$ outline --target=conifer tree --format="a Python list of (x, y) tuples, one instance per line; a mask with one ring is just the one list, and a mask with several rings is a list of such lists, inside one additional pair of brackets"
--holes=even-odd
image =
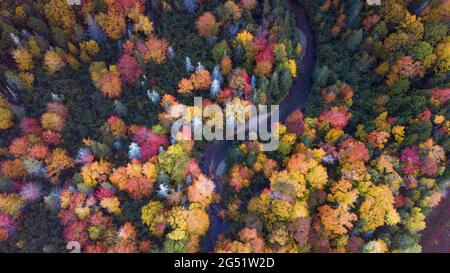
[(183, 9), (190, 13), (193, 13), (197, 10), (198, 6), (197, 0), (184, 0), (182, 1)]
[(188, 57), (186, 57), (185, 62), (185, 70), (187, 74), (189, 74), (193, 72), (194, 70), (194, 68), (192, 64), (191, 59)]
[(94, 40), (100, 44), (106, 42), (106, 35), (101, 29), (92, 17), (93, 16), (89, 15), (87, 20), (88, 26), (88, 34), (90, 38)]

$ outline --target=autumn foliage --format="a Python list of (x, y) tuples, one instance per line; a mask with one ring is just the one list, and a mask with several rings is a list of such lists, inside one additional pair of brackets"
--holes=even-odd
[[(440, 241), (445, 229), (426, 219), (433, 210), (442, 211), (448, 186), (449, 83), (450, 62), (449, 1), (383, 1), (383, 5), (362, 5), (357, 1), (301, 1), (309, 16), (310, 24), (304, 25), (304, 18), (297, 18), (299, 8), (284, 1), (229, 0), (221, 1), (191, 0), (169, 1), (120, 0), (84, 1), (47, 0), (43, 1), (0, 1), (1, 12), (0, 157), (0, 252), (69, 252), (72, 244), (87, 253), (211, 252), (228, 253), (296, 253), (319, 252), (407, 253), (426, 251), (437, 246), (429, 237), (432, 233)], [(250, 106), (281, 105), (279, 120), (267, 119), (270, 139), (263, 141), (262, 137), (213, 142), (192, 138), (207, 125), (219, 131), (233, 119), (242, 125), (251, 119)], [(205, 114), (206, 107), (231, 111)], [(268, 141), (276, 144), (273, 150), (265, 150)], [(203, 96), (201, 108), (193, 98)]]
[(204, 38), (209, 38), (215, 35), (218, 31), (218, 24), (214, 15), (210, 12), (206, 12), (200, 16), (197, 20), (196, 22), (196, 26), (199, 36), (203, 37)]

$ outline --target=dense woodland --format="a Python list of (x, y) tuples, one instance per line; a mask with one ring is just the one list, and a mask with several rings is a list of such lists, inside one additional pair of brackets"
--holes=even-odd
[[(78, 244), (83, 252), (204, 252), (213, 221), (219, 220), (228, 227), (216, 237), (211, 252), (421, 252), (420, 234), (426, 227), (425, 218), (445, 199), (449, 181), (448, 162), (450, 114), (450, 1), (387, 0), (377, 7), (358, 0), (298, 0), (307, 12), (315, 41), (307, 41), (297, 28), (291, 4), (283, 0), (81, 0), (79, 4), (64, 0), (0, 0), (0, 252), (69, 252), (68, 245)], [(208, 142), (190, 140), (197, 123), (214, 124), (220, 116), (199, 117), (193, 96), (202, 96), (204, 106), (231, 107), (241, 114), (251, 104), (278, 104), (285, 98), (294, 82), (305, 77), (303, 58), (307, 46), (315, 46), (317, 56), (310, 89), (306, 107), (292, 112), (284, 123), (276, 123), (273, 133), (281, 141), (276, 151), (264, 152), (259, 141), (235, 141), (227, 151), (225, 174), (218, 180), (202, 172), (201, 164)], [(184, 109), (187, 122), (175, 138), (170, 136), (171, 126), (181, 117), (177, 107)], [(236, 116), (244, 121), (249, 118), (244, 114)]]

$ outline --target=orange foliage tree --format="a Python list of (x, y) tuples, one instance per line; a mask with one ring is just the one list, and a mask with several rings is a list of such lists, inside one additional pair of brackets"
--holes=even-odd
[(335, 209), (331, 208), (329, 205), (325, 205), (318, 208), (318, 215), (325, 230), (331, 231), (333, 233), (338, 235), (342, 235), (348, 232), (353, 226), (352, 222), (357, 220), (357, 216), (353, 213), (349, 212), (346, 206), (339, 206)]
[(100, 89), (104, 95), (105, 95), (110, 98), (115, 98), (120, 96), (122, 92), (122, 84), (120, 78), (117, 74), (118, 73), (110, 72), (106, 72), (101, 76), (100, 85)]
[(68, 169), (73, 167), (75, 162), (74, 161), (67, 153), (67, 151), (61, 148), (55, 148), (57, 149), (53, 150), (49, 157), (45, 159), (45, 162), (47, 167), (47, 171), (46, 176), (51, 179), (49, 180), (53, 183), (56, 183), (58, 179), (61, 172)]
[(141, 54), (142, 52), (143, 58), (147, 61), (152, 61), (158, 64), (161, 64), (165, 62), (167, 57), (167, 52), (169, 45), (168, 41), (164, 39), (159, 39), (155, 37), (150, 37), (145, 43), (145, 47), (143, 48)]
[(195, 89), (202, 90), (207, 90), (210, 88), (211, 82), (211, 76), (208, 70), (204, 69), (203, 69), (195, 72), (191, 77), (191, 82)]
[(205, 207), (208, 207), (212, 201), (214, 191), (215, 187), (214, 182), (203, 175), (200, 175), (193, 183), (193, 184), (188, 187), (188, 198), (190, 202), (193, 202), (198, 203)]
[(211, 12), (205, 12), (200, 16), (196, 22), (196, 26), (199, 36), (203, 37), (204, 38), (209, 38), (216, 35), (219, 27), (215, 17)]

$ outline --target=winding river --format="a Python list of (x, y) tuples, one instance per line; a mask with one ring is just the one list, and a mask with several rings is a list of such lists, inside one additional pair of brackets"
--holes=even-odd
[[(287, 116), (296, 109), (304, 107), (308, 97), (311, 84), (312, 73), (316, 60), (316, 56), (314, 42), (314, 37), (310, 27), (308, 18), (304, 9), (296, 0), (289, 0), (288, 2), (291, 10), (295, 15), (296, 26), (302, 33), (306, 42), (306, 46), (302, 44), (304, 52), (302, 60), (302, 65), (298, 67), (298, 76), (296, 80), (285, 98), (280, 105), (280, 122), (284, 122)], [(221, 194), (222, 190), (221, 175), (224, 169), (224, 162), (228, 148), (231, 147), (232, 141), (222, 141), (218, 140), (210, 143), (204, 149), (205, 152), (200, 165), (203, 173), (207, 176), (214, 180), (217, 193)], [(227, 230), (229, 224), (221, 218), (217, 216), (217, 211), (220, 210), (222, 204), (219, 203), (212, 206), (209, 211), (210, 217), (210, 227), (208, 233), (205, 235), (202, 252), (209, 252), (213, 251), (218, 234), (223, 233)]]

